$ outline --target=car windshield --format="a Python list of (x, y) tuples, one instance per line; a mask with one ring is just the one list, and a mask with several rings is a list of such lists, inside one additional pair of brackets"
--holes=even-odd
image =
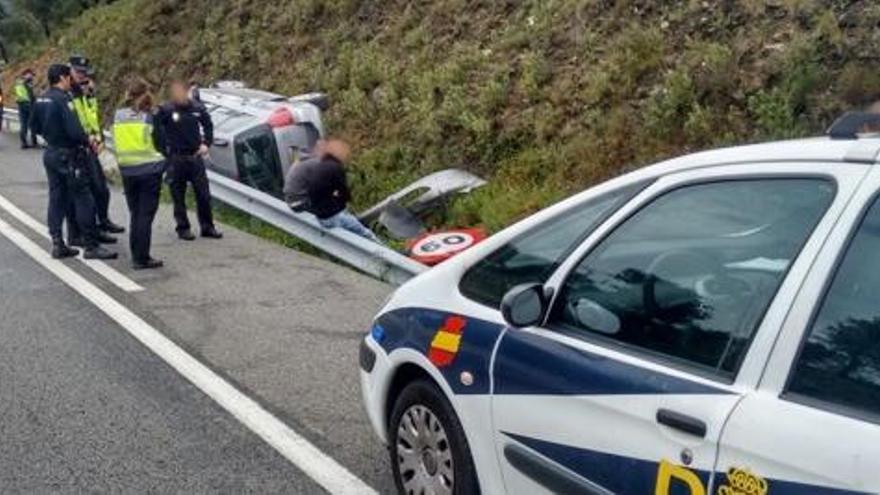
[(283, 185), (283, 181), (279, 156), (275, 138), (267, 125), (261, 132), (236, 139), (235, 150), (240, 179), (244, 183), (264, 192), (280, 197)]

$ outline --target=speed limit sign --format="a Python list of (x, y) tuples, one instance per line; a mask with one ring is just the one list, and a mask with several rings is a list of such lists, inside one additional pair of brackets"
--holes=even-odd
[(410, 248), (410, 256), (414, 259), (428, 265), (435, 265), (471, 247), (486, 238), (486, 234), (484, 230), (476, 228), (460, 229), (447, 231), (426, 233), (412, 241)]

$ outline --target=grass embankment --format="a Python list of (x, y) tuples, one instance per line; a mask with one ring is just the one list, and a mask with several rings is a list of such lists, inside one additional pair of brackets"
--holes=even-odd
[(354, 142), (357, 150), (352, 176), (356, 206), (366, 206), (421, 175), (456, 164), (492, 180), (490, 186), (455, 204), (440, 223), (459, 225), (482, 223), (495, 230), (551, 202), (623, 170), (689, 151), (726, 144), (819, 133), (842, 110), (867, 103), (880, 96), (880, 73), (876, 68), (880, 6), (870, 1), (787, 0), (659, 1), (539, 0), (507, 1), (205, 0), (122, 0), (84, 13), (38, 59), (39, 65), (74, 50), (90, 55), (98, 67), (107, 108), (120, 98), (124, 79), (138, 73), (160, 83), (171, 76), (197, 77), (205, 82), (229, 77), (289, 95), (318, 89), (331, 94), (333, 105), (327, 115), (329, 130)]

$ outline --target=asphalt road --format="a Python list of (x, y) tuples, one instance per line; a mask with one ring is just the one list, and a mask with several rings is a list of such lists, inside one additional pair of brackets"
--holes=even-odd
[(0, 237), (0, 314), (2, 341), (0, 348), (0, 439), (0, 491), (7, 492), (42, 493), (47, 491), (136, 492), (158, 491), (289, 492), (314, 493), (321, 491), (275, 451), (225, 413), (200, 392), (117, 327), (115, 323), (43, 269), (4, 238)]
[[(101, 312), (0, 236), (0, 435), (0, 492), (189, 492), (322, 493), (319, 486)], [(125, 306), (378, 492), (393, 493), (386, 453), (370, 429), (361, 404), (357, 371), (357, 344), (391, 287), (345, 268), (279, 246), (222, 225), (226, 238), (186, 243), (175, 238), (169, 205), (162, 205), (154, 230), (154, 255), (166, 261), (165, 269), (149, 272), (131, 272), (124, 241), (119, 247), (122, 257), (108, 265), (145, 289), (127, 293), (75, 259), (64, 264)], [(38, 150), (19, 151), (15, 138), (0, 136), (0, 196), (44, 224), (47, 188)], [(48, 241), (1, 207), (0, 219), (48, 250)], [(114, 189), (112, 215), (118, 223), (128, 222), (121, 193)]]

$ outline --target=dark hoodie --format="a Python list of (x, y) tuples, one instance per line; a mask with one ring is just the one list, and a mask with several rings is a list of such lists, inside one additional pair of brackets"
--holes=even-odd
[(284, 192), (285, 197), (294, 209), (303, 209), (312, 213), (320, 219), (327, 219), (344, 210), (351, 197), (343, 164), (332, 156), (326, 156), (322, 158), (310, 158), (292, 166), (285, 180)]

